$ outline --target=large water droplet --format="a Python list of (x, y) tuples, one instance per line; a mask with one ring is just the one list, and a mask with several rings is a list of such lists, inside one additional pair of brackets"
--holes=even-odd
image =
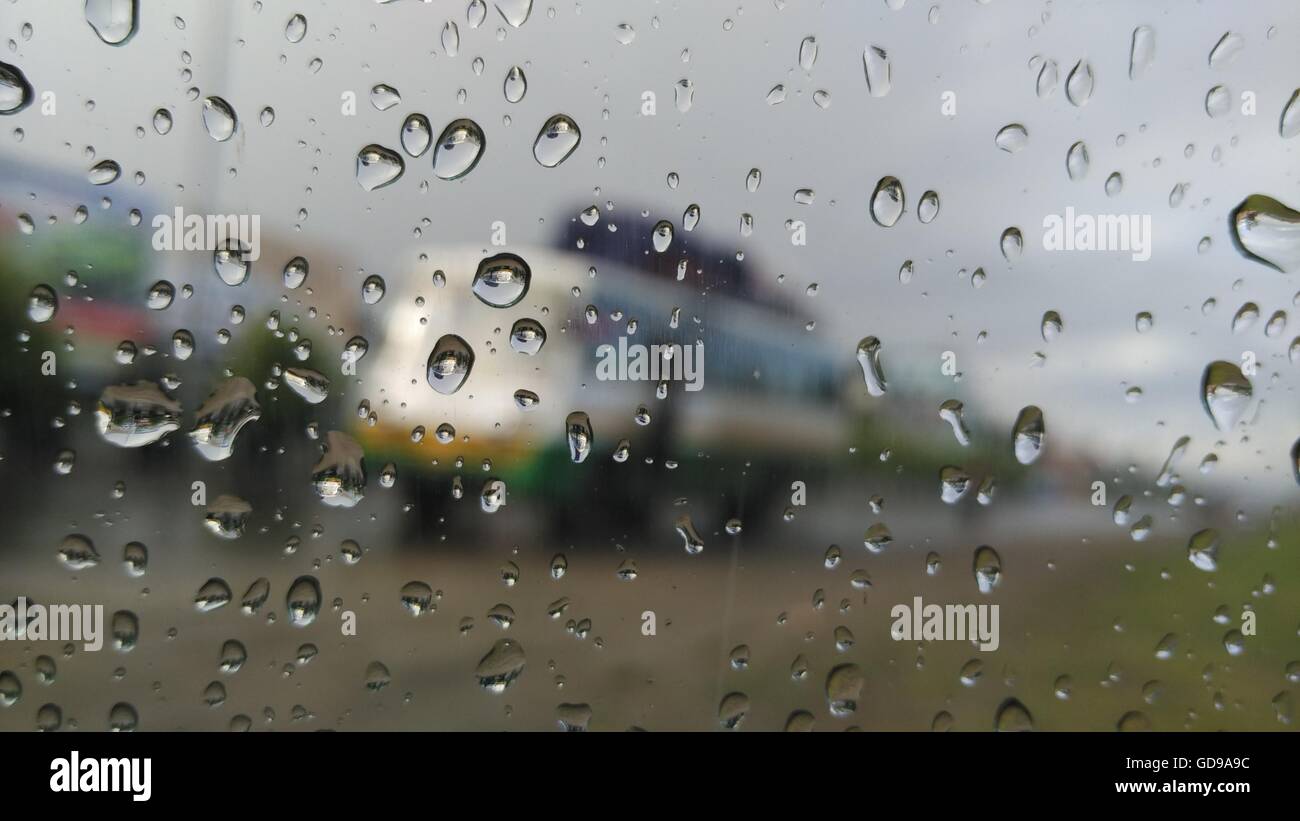
[(475, 359), (473, 351), (463, 338), (454, 334), (448, 334), (439, 338), (429, 356), (427, 363), (426, 377), (429, 384), (434, 390), (443, 395), (452, 395), (461, 388), (470, 375)]
[(288, 21), (285, 28), (285, 37), (288, 42), (293, 43), (299, 43), (305, 38), (308, 27), (307, 19), (301, 14), (294, 14)]
[(212, 96), (204, 99), (203, 103), (202, 116), (203, 125), (211, 138), (219, 142), (229, 140), (236, 130), (237, 124), (237, 117), (232, 107), (222, 97)]
[(889, 93), (892, 87), (892, 70), (890, 61), (886, 51), (878, 46), (870, 45), (864, 51), (863, 60), (867, 86), (869, 94), (873, 97), (884, 97)]
[(1290, 273), (1300, 270), (1300, 214), (1278, 201), (1265, 195), (1256, 194), (1249, 196), (1232, 211), (1232, 225), (1234, 241), (1240, 251), (1285, 273)]
[(524, 24), (530, 15), (533, 0), (497, 0), (495, 6), (502, 18), (512, 27), (518, 28)]
[(575, 463), (581, 463), (590, 455), (594, 442), (594, 432), (588, 414), (581, 411), (574, 411), (567, 415), (565, 422), (566, 436), (571, 460)]
[(474, 672), (480, 686), (492, 693), (499, 694), (505, 691), (521, 674), (526, 660), (522, 645), (511, 639), (499, 639), (490, 650), (479, 662)]
[(1225, 433), (1232, 431), (1247, 409), (1253, 394), (1253, 388), (1249, 380), (1235, 363), (1221, 360), (1210, 363), (1204, 371), (1202, 382), (1202, 398), (1203, 406), (1218, 430)]
[(142, 447), (153, 443), (180, 427), (182, 409), (180, 403), (165, 395), (156, 383), (141, 381), (131, 385), (114, 385), (105, 388), (98, 401), (95, 423), (97, 432), (107, 441), (120, 447), (129, 448)]
[(260, 418), (262, 409), (257, 401), (253, 383), (244, 377), (236, 376), (228, 379), (215, 389), (202, 404), (196, 413), (195, 423), (189, 435), (197, 451), (209, 461), (220, 461), (228, 458), (233, 452), (235, 438), (245, 425)]
[(883, 396), (887, 390), (887, 385), (880, 359), (881, 344), (878, 338), (871, 336), (867, 336), (860, 341), (857, 347), (856, 356), (863, 373), (864, 380), (869, 394), (874, 397)]
[(468, 119), (457, 119), (447, 125), (440, 136), (434, 149), (433, 158), (433, 170), (435, 175), (444, 180), (453, 180), (461, 178), (473, 170), (480, 159), (485, 148), (485, 136), (477, 123)]
[(512, 103), (519, 103), (524, 97), (527, 90), (527, 82), (525, 73), (520, 66), (516, 65), (508, 69), (503, 85), (503, 91), (506, 101)]
[(1081, 60), (1074, 67), (1067, 78), (1066, 85), (1066, 92), (1068, 100), (1075, 106), (1084, 106), (1089, 100), (1094, 90), (1094, 76), (1090, 64), (1085, 61)]
[(1155, 59), (1155, 32), (1150, 26), (1142, 25), (1134, 29), (1131, 41), (1129, 75), (1131, 79), (1136, 80), (1143, 76)]
[(1223, 34), (1209, 53), (1208, 62), (1209, 66), (1214, 69), (1222, 69), (1231, 64), (1245, 47), (1245, 39), (1240, 35), (1230, 31)]
[(370, 191), (385, 187), (400, 178), (404, 172), (404, 161), (397, 152), (376, 144), (370, 144), (359, 150), (356, 159), (356, 179), (363, 189)]
[(1013, 123), (1005, 126), (999, 130), (995, 136), (995, 143), (998, 148), (1006, 152), (1013, 154), (1023, 149), (1027, 143), (1028, 136), (1027, 131), (1023, 125), (1017, 123)]
[(973, 560), (973, 572), (979, 591), (985, 594), (992, 593), (1000, 583), (1002, 574), (1000, 557), (994, 549), (984, 544), (976, 549)]
[(321, 591), (318, 581), (312, 576), (304, 575), (297, 578), (290, 587), (286, 595), (286, 611), (290, 624), (297, 627), (305, 627), (313, 623), (319, 612), (321, 605)]
[(555, 167), (569, 157), (578, 146), (581, 138), (580, 130), (575, 122), (565, 114), (556, 114), (546, 121), (538, 134), (533, 147), (534, 155), (538, 163), (549, 168)]
[(102, 41), (107, 44), (116, 46), (124, 43), (135, 33), (136, 25), (138, 0), (86, 0), (84, 8), (85, 19)]
[(1296, 88), (1284, 107), (1280, 118), (1279, 129), (1280, 136), (1284, 138), (1290, 138), (1300, 134), (1300, 88)]
[(1220, 537), (1218, 531), (1213, 529), (1204, 529), (1193, 534), (1189, 540), (1187, 551), (1189, 561), (1198, 569), (1208, 572), (1216, 572)]
[(531, 279), (531, 270), (525, 260), (513, 254), (503, 253), (483, 259), (479, 264), (472, 282), (471, 290), (482, 303), (497, 308), (508, 308), (520, 302), (527, 293)]
[(528, 318), (521, 318), (514, 323), (511, 330), (510, 342), (511, 348), (517, 352), (528, 355), (534, 355), (540, 351), (546, 340), (546, 332), (541, 323), (534, 319)]
[(876, 223), (883, 227), (891, 227), (896, 224), (904, 211), (905, 205), (905, 196), (901, 183), (896, 177), (886, 176), (879, 180), (873, 192), (870, 203), (871, 216)]
[(311, 481), (317, 495), (325, 505), (352, 508), (362, 500), (366, 483), (364, 464), (364, 451), (358, 442), (347, 434), (337, 431), (328, 431), (320, 461), (312, 468)]
[(22, 71), (15, 66), (0, 61), (0, 115), (14, 114), (29, 105), (32, 99), (33, 91)]
[(1029, 465), (1036, 461), (1041, 454), (1044, 443), (1045, 429), (1042, 411), (1037, 406), (1029, 405), (1020, 411), (1013, 428), (1013, 445), (1016, 458), (1019, 463)]

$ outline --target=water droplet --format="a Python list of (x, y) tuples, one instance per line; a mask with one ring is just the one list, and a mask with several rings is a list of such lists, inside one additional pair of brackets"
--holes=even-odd
[(1187, 551), (1189, 561), (1198, 569), (1208, 572), (1216, 572), (1220, 537), (1218, 531), (1213, 529), (1204, 529), (1195, 533), (1189, 540)]
[(1230, 111), (1232, 104), (1231, 94), (1225, 86), (1216, 85), (1207, 92), (1205, 99), (1205, 111), (1212, 118), (1218, 118), (1226, 115)]
[(995, 143), (998, 148), (1008, 153), (1015, 153), (1023, 149), (1027, 143), (1028, 135), (1027, 131), (1023, 125), (1017, 123), (1013, 123), (1005, 126), (999, 130), (995, 136)]
[(360, 444), (348, 434), (332, 430), (327, 433), (323, 452), (318, 462), (312, 469), (311, 482), (317, 495), (324, 504), (331, 506), (352, 508), (362, 500), (366, 483), (366, 476), (364, 468), (364, 452)]
[(538, 163), (547, 168), (556, 167), (571, 155), (578, 146), (581, 138), (580, 130), (575, 122), (565, 114), (557, 114), (549, 118), (538, 133), (533, 149), (534, 156)]
[(837, 718), (848, 718), (856, 711), (865, 679), (861, 670), (856, 664), (843, 664), (835, 667), (828, 674), (825, 685), (825, 692), (830, 713)]
[(1022, 233), (1018, 228), (1010, 227), (1003, 232), (1000, 239), (1000, 248), (1004, 258), (1009, 262), (1013, 262), (1021, 256), (1024, 246)]
[(46, 285), (41, 284), (34, 287), (29, 295), (27, 305), (27, 315), (33, 322), (40, 323), (47, 322), (53, 318), (57, 312), (58, 304), (58, 298), (53, 289)]
[(979, 591), (985, 594), (991, 593), (1001, 583), (1001, 559), (997, 552), (992, 548), (986, 545), (978, 547), (975, 552), (973, 562), (973, 572)]
[(581, 463), (590, 455), (594, 442), (594, 432), (588, 414), (580, 411), (574, 411), (567, 415), (565, 422), (566, 436), (571, 460), (575, 463)]
[(301, 287), (307, 279), (309, 272), (309, 262), (301, 256), (296, 256), (287, 262), (283, 270), (283, 281), (285, 287), (292, 290)]
[(870, 45), (864, 50), (863, 61), (868, 93), (873, 97), (884, 97), (889, 93), (892, 87), (892, 73), (891, 64), (886, 51), (878, 46)]
[(886, 176), (879, 180), (872, 195), (870, 203), (870, 209), (873, 220), (882, 227), (892, 227), (898, 220), (904, 211), (905, 203), (905, 196), (901, 183), (896, 177)]
[(375, 108), (380, 111), (385, 111), (397, 105), (401, 102), (401, 96), (397, 89), (386, 84), (381, 83), (372, 87), (370, 94), (370, 101)]
[(219, 578), (211, 578), (199, 589), (194, 598), (195, 608), (200, 612), (210, 612), (224, 607), (231, 601), (233, 594), (227, 583)]
[(527, 90), (527, 82), (525, 73), (520, 66), (514, 65), (507, 71), (503, 86), (503, 93), (508, 103), (519, 103), (524, 97)]
[(949, 424), (957, 441), (961, 446), (966, 447), (970, 445), (970, 432), (963, 418), (963, 403), (955, 399), (948, 399), (941, 404), (939, 413), (940, 419)]
[(288, 42), (293, 43), (299, 43), (305, 38), (308, 26), (306, 17), (301, 14), (294, 14), (288, 21), (285, 28), (285, 37)]
[(880, 359), (881, 344), (877, 337), (871, 336), (866, 336), (858, 343), (856, 356), (863, 373), (865, 383), (869, 394), (874, 397), (883, 396), (887, 390), (887, 385)]
[(168, 433), (180, 429), (181, 405), (163, 393), (156, 383), (141, 381), (131, 385), (114, 385), (105, 388), (98, 401), (95, 421), (97, 433), (107, 441), (120, 447), (129, 448), (141, 447), (154, 443)]
[(233, 109), (223, 98), (212, 96), (204, 99), (203, 103), (202, 118), (203, 124), (210, 137), (219, 142), (228, 141), (233, 135), (237, 126), (237, 118)]
[(356, 159), (356, 180), (365, 191), (372, 191), (387, 186), (401, 177), (405, 169), (404, 159), (396, 152), (376, 144), (370, 144), (359, 150)]
[(1009, 698), (1001, 703), (995, 714), (994, 729), (998, 732), (1020, 732), (1033, 731), (1035, 727), (1033, 719), (1026, 707), (1015, 698)]
[(1253, 388), (1249, 380), (1235, 363), (1220, 360), (1210, 363), (1204, 371), (1202, 382), (1202, 396), (1203, 406), (1218, 430), (1225, 433), (1231, 432), (1243, 415), (1249, 404), (1253, 394)]
[(1078, 141), (1071, 146), (1067, 154), (1067, 172), (1070, 180), (1075, 181), (1085, 178), (1090, 162), (1088, 151), (1084, 142)]
[(1231, 32), (1226, 32), (1217, 42), (1209, 53), (1208, 62), (1211, 69), (1221, 69), (1231, 64), (1245, 47), (1245, 39), (1241, 35)]
[(515, 322), (511, 329), (510, 342), (511, 348), (517, 352), (527, 355), (536, 355), (546, 342), (546, 332), (541, 323), (534, 319), (528, 318), (521, 318)]
[(441, 337), (436, 343), (428, 358), (426, 375), (429, 385), (440, 394), (451, 395), (460, 389), (469, 376), (475, 360), (473, 351), (463, 338), (454, 334), (448, 334)]
[(306, 627), (314, 622), (319, 612), (321, 604), (321, 591), (318, 581), (312, 576), (304, 575), (298, 577), (291, 585), (286, 595), (285, 603), (287, 616), (291, 625), (298, 627)]
[(1094, 76), (1090, 64), (1081, 60), (1074, 67), (1067, 78), (1066, 85), (1066, 92), (1068, 100), (1075, 106), (1084, 106), (1089, 100), (1094, 90)]
[(438, 140), (433, 153), (433, 170), (435, 175), (444, 180), (455, 180), (467, 175), (476, 166), (485, 149), (485, 137), (480, 127), (474, 121), (467, 119), (457, 119), (447, 125)]
[(1280, 118), (1279, 127), (1280, 136), (1284, 138), (1290, 138), (1300, 134), (1300, 88), (1296, 88), (1284, 107)]
[(1143, 76), (1154, 61), (1155, 53), (1155, 32), (1150, 26), (1142, 25), (1133, 30), (1131, 42), (1129, 73), (1130, 79), (1136, 80)]
[(1013, 428), (1013, 443), (1015, 455), (1018, 462), (1024, 465), (1032, 464), (1040, 457), (1044, 443), (1045, 429), (1042, 411), (1037, 406), (1029, 405), (1020, 411)]
[(818, 55), (818, 46), (815, 37), (810, 36), (803, 38), (800, 44), (798, 58), (800, 67), (805, 71), (811, 71), (814, 65)]
[(136, 32), (136, 25), (138, 0), (86, 0), (84, 8), (85, 19), (95, 32), (104, 43), (115, 46), (125, 43)]
[(530, 15), (533, 0), (497, 0), (495, 6), (502, 18), (512, 27), (518, 28), (524, 24)]
[(1237, 206), (1232, 213), (1232, 225), (1235, 244), (1244, 255), (1267, 264), (1284, 273), (1290, 273), (1300, 270), (1300, 214), (1278, 201), (1265, 195), (1255, 194), (1250, 196)]
[(514, 640), (502, 638), (498, 640), (487, 654), (479, 661), (474, 673), (481, 687), (494, 694), (503, 693), (522, 673), (526, 659), (522, 646)]
[(1036, 78), (1035, 93), (1041, 99), (1046, 99), (1052, 96), (1055, 92), (1059, 82), (1059, 66), (1055, 60), (1045, 59)]
[(6, 115), (16, 113), (30, 104), (33, 94), (32, 88), (23, 72), (15, 66), (0, 61), (0, 114)]
[(89, 538), (80, 534), (71, 534), (63, 539), (57, 555), (60, 563), (70, 570), (78, 571), (90, 569), (98, 565), (102, 559)]
[(119, 178), (121, 171), (119, 164), (115, 161), (106, 159), (99, 162), (92, 166), (88, 173), (88, 180), (95, 185), (104, 185), (111, 184)]
[(226, 380), (211, 393), (197, 411), (194, 426), (188, 434), (198, 452), (209, 461), (220, 461), (228, 458), (233, 452), (235, 438), (245, 425), (261, 417), (261, 407), (257, 401), (253, 382), (239, 375)]
[(917, 215), (920, 222), (924, 224), (928, 224), (936, 218), (940, 209), (940, 201), (937, 192), (929, 190), (923, 194), (918, 203), (917, 210)]
[(531, 280), (531, 269), (523, 259), (513, 254), (503, 253), (483, 259), (479, 264), (472, 282), (471, 291), (484, 304), (497, 308), (508, 308), (520, 302), (527, 293)]

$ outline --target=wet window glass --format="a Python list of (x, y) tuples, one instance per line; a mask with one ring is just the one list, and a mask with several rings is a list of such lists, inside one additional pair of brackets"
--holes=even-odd
[(878, 1), (849, 3), (749, 2), (179, 2), (2, 0), (0, 14), (0, 471), (5, 542), (0, 551), (0, 729), (7, 730), (943, 730), (1284, 729), (1295, 720), (1300, 654), (1297, 610), (1300, 333), (1288, 322), (1300, 303), (1300, 9), (1293, 3)]

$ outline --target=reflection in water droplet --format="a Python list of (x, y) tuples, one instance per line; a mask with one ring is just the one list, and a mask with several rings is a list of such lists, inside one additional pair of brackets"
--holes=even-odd
[(531, 280), (531, 270), (525, 260), (513, 254), (503, 253), (483, 259), (479, 264), (472, 282), (471, 291), (484, 304), (497, 308), (508, 308), (520, 302), (527, 293)]
[(881, 344), (878, 338), (871, 336), (867, 336), (860, 341), (857, 347), (856, 357), (862, 369), (865, 383), (869, 394), (874, 397), (883, 396), (887, 390), (887, 385), (880, 359)]
[(285, 29), (285, 37), (288, 42), (293, 43), (299, 43), (305, 38), (308, 26), (306, 18), (301, 14), (294, 14), (287, 23)]
[(499, 639), (477, 665), (474, 674), (482, 688), (494, 694), (503, 693), (522, 673), (526, 660), (522, 645), (511, 639)]
[(520, 66), (514, 65), (507, 71), (503, 86), (503, 91), (506, 101), (512, 103), (519, 103), (524, 97), (527, 90), (527, 82), (525, 73)]
[(297, 394), (311, 404), (318, 404), (324, 401), (328, 396), (330, 385), (329, 379), (319, 372), (304, 368), (287, 368), (284, 373), (285, 383)]
[(886, 176), (879, 180), (872, 195), (870, 203), (870, 209), (873, 220), (882, 227), (892, 227), (898, 220), (904, 211), (905, 203), (905, 196), (901, 183), (896, 177)]
[(142, 447), (153, 443), (180, 427), (182, 405), (163, 393), (156, 383), (141, 381), (131, 385), (114, 385), (105, 388), (99, 399), (96, 411), (96, 429), (102, 438), (115, 445), (126, 448)]
[(581, 411), (574, 411), (567, 415), (565, 422), (566, 435), (571, 461), (575, 463), (581, 463), (590, 455), (594, 442), (594, 432), (588, 414)]
[(468, 119), (459, 119), (451, 122), (445, 127), (436, 144), (433, 155), (433, 170), (435, 175), (444, 180), (453, 180), (461, 178), (473, 170), (480, 159), (485, 148), (485, 136), (477, 123)]
[(220, 461), (228, 458), (233, 452), (235, 438), (245, 425), (261, 417), (261, 408), (256, 399), (255, 389), (251, 381), (241, 376), (228, 378), (210, 394), (197, 411), (194, 425), (189, 434), (190, 438), (198, 452), (209, 461)]
[(1252, 384), (1235, 363), (1220, 360), (1210, 363), (1204, 371), (1202, 382), (1202, 398), (1203, 406), (1218, 430), (1225, 433), (1231, 432), (1243, 415), (1249, 404), (1253, 394)]
[(206, 507), (204, 525), (212, 534), (225, 539), (237, 539), (243, 534), (247, 519), (252, 511), (252, 506), (242, 498), (230, 495), (221, 495)]
[(84, 7), (85, 19), (101, 40), (108, 45), (122, 45), (136, 32), (138, 0), (86, 0)]
[(825, 694), (827, 699), (829, 712), (836, 718), (848, 718), (856, 711), (865, 679), (861, 670), (856, 664), (843, 664), (833, 668), (828, 674), (825, 685)]
[(401, 145), (408, 155), (417, 158), (423, 155), (428, 149), (432, 142), (431, 126), (428, 119), (422, 114), (414, 113), (407, 116), (403, 124), (400, 139)]
[(672, 243), (674, 232), (672, 223), (666, 220), (661, 220), (652, 228), (652, 242), (654, 249), (657, 253), (662, 253), (666, 252)]
[(306, 627), (314, 622), (319, 612), (321, 604), (321, 591), (318, 581), (312, 576), (304, 575), (298, 577), (290, 587), (286, 595), (286, 611), (290, 624), (296, 627)]
[(1232, 223), (1234, 242), (1243, 254), (1269, 265), (1287, 274), (1300, 270), (1300, 214), (1273, 198), (1260, 194), (1255, 194), (1248, 197), (1232, 211)]
[(1001, 583), (1001, 559), (997, 552), (992, 548), (986, 545), (978, 547), (975, 552), (973, 562), (973, 572), (979, 591), (985, 594), (991, 593)]
[(359, 150), (356, 159), (356, 180), (365, 191), (372, 191), (387, 186), (401, 177), (405, 169), (404, 159), (396, 152), (376, 144), (370, 144)]
[(364, 451), (358, 442), (350, 436), (339, 431), (328, 431), (320, 461), (312, 468), (311, 481), (317, 495), (326, 505), (351, 508), (362, 500), (366, 483), (364, 464)]
[(232, 107), (223, 98), (212, 96), (203, 100), (202, 120), (205, 128), (210, 137), (216, 141), (221, 142), (229, 140), (236, 130), (237, 124), (237, 117)]
[(380, 111), (384, 111), (397, 105), (401, 102), (401, 96), (397, 89), (386, 84), (381, 83), (372, 87), (370, 95), (370, 100), (373, 106)]
[(1000, 240), (1000, 249), (1005, 259), (1009, 262), (1014, 262), (1021, 256), (1023, 249), (1023, 237), (1020, 230), (1015, 227), (1009, 227), (1002, 234)]
[(88, 180), (95, 185), (107, 185), (117, 180), (121, 173), (121, 169), (118, 163), (112, 160), (106, 159), (95, 164), (88, 172)]
[(1195, 533), (1189, 540), (1187, 551), (1189, 561), (1198, 569), (1208, 572), (1216, 572), (1220, 537), (1218, 531), (1213, 529), (1204, 529)]
[(1044, 443), (1045, 429), (1042, 411), (1037, 406), (1029, 405), (1020, 411), (1013, 428), (1013, 443), (1015, 455), (1018, 462), (1024, 465), (1029, 465), (1036, 461), (1041, 454)]
[(14, 114), (29, 105), (33, 96), (33, 91), (23, 72), (15, 66), (0, 61), (0, 115)]
[(511, 329), (510, 342), (511, 348), (517, 352), (527, 355), (536, 355), (546, 342), (546, 332), (541, 323), (534, 319), (528, 318), (521, 318), (515, 322)]
[(452, 395), (461, 388), (470, 375), (475, 359), (473, 351), (463, 338), (454, 334), (448, 334), (439, 338), (429, 356), (426, 368), (426, 377), (429, 384), (434, 390), (443, 395)]
[(28, 298), (27, 307), (27, 315), (33, 322), (40, 323), (47, 322), (56, 315), (58, 307), (58, 297), (52, 288), (43, 284), (39, 284), (32, 289)]
[(576, 123), (565, 114), (556, 114), (547, 120), (540, 130), (534, 143), (533, 152), (538, 163), (547, 168), (556, 167), (571, 155), (580, 143), (581, 133)]

